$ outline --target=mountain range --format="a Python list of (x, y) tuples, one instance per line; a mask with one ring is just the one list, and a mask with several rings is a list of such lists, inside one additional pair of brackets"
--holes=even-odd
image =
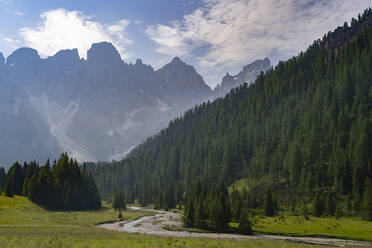
[(134, 147), (167, 126), (169, 121), (179, 116), (194, 105), (223, 96), (233, 88), (244, 82), (253, 82), (259, 73), (270, 68), (269, 59), (258, 60), (247, 66), (236, 76), (226, 75), (216, 89), (211, 89), (193, 67), (184, 63), (178, 56), (159, 70), (155, 70), (138, 59), (135, 64), (124, 62), (117, 50), (110, 42), (94, 43), (88, 51), (86, 60), (80, 57), (77, 49), (62, 50), (47, 59), (40, 58), (37, 51), (31, 48), (20, 48), (6, 58), (0, 53), (0, 114), (2, 118), (0, 125), (3, 131), (0, 135), (0, 163), (9, 164), (17, 160), (37, 160), (42, 161), (48, 158), (56, 158), (58, 154), (64, 151), (80, 161), (103, 161), (120, 160)]

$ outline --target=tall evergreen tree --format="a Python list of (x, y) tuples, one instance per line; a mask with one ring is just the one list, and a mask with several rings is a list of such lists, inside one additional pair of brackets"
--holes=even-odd
[(239, 218), (239, 225), (238, 230), (240, 234), (248, 235), (252, 235), (253, 233), (252, 225), (250, 220), (246, 211), (243, 211), (241, 216)]
[(324, 209), (324, 203), (323, 199), (319, 193), (317, 193), (313, 204), (314, 209), (314, 213), (317, 217), (321, 217), (323, 215)]
[(183, 219), (183, 223), (184, 223), (186, 227), (192, 227), (194, 226), (195, 212), (194, 207), (194, 203), (190, 196), (189, 198), (188, 196), (187, 200), (184, 214)]
[(372, 176), (369, 176), (366, 182), (363, 199), (364, 203), (363, 204), (363, 213), (362, 215), (365, 220), (372, 221)]
[(9, 197), (13, 197), (13, 189), (12, 180), (10, 179), (9, 178), (6, 182), (4, 191), (5, 195)]
[(272, 196), (271, 190), (269, 188), (266, 193), (265, 200), (264, 210), (265, 216), (274, 216), (275, 214), (275, 208)]
[(325, 210), (327, 215), (330, 216), (334, 216), (336, 209), (334, 198), (333, 194), (329, 191), (327, 197), (326, 204), (326, 208)]
[(120, 192), (115, 193), (113, 200), (113, 202), (112, 207), (117, 210), (126, 210), (125, 195), (123, 191), (118, 191)]

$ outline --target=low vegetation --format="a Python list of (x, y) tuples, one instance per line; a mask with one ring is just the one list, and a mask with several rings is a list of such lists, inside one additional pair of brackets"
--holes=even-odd
[(255, 233), (276, 234), (290, 236), (317, 236), (332, 237), (336, 238), (357, 240), (372, 241), (372, 222), (364, 221), (357, 217), (345, 217), (338, 219), (334, 217), (322, 218), (312, 216), (307, 220), (302, 216), (296, 216), (286, 215), (282, 216), (259, 218), (254, 226)]
[[(94, 227), (97, 223), (113, 221), (117, 220), (117, 212), (106, 203), (101, 210), (79, 211), (48, 211), (34, 204), (25, 197), (17, 196), (11, 197), (0, 196), (0, 247), (5, 248), (16, 248), (20, 247), (35, 248), (103, 248), (126, 247), (137, 248), (150, 247), (154, 248), (199, 247), (209, 248), (216, 247), (226, 248), (241, 247), (257, 248), (261, 247), (272, 248), (309, 248), (314, 246), (277, 241), (261, 240), (234, 241), (230, 240), (202, 239), (170, 238), (121, 233), (114, 231), (109, 231)], [(127, 211), (123, 212), (123, 219), (135, 219), (152, 213), (145, 211)]]

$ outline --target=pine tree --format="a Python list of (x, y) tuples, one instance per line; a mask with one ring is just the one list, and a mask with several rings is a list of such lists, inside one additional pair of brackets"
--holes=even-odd
[(203, 200), (199, 198), (198, 199), (196, 202), (196, 205), (194, 221), (194, 226), (202, 229), (206, 227), (206, 221), (205, 223), (206, 216), (203, 204)]
[(194, 204), (193, 200), (188, 197), (187, 200), (184, 214), (183, 221), (186, 227), (193, 227), (194, 225), (195, 212), (194, 209)]
[(167, 187), (167, 188), (164, 193), (163, 202), (164, 206), (166, 210), (177, 207), (176, 206), (175, 198), (174, 187), (172, 186)]
[(22, 190), (24, 178), (23, 176), (22, 169), (21, 165), (17, 162), (12, 165), (8, 172), (8, 179), (11, 180), (12, 187), (13, 193), (17, 195), (21, 195), (22, 194)]
[(336, 208), (333, 195), (329, 190), (327, 197), (326, 204), (326, 211), (325, 209), (327, 216), (334, 216)]
[(0, 191), (4, 189), (5, 184), (6, 180), (6, 173), (4, 168), (2, 166), (0, 169)]
[(118, 215), (119, 220), (122, 221), (123, 219), (122, 211), (120, 207), (118, 211), (119, 212)]
[(13, 194), (13, 189), (12, 180), (8, 179), (6, 182), (4, 191), (5, 195), (9, 197), (13, 197), (14, 193)]
[(267, 216), (271, 217), (275, 215), (275, 209), (273, 200), (271, 192), (269, 188), (266, 193), (264, 205), (264, 210), (265, 216)]
[(229, 203), (227, 187), (226, 189), (225, 185), (221, 182), (212, 190), (211, 191), (211, 198), (213, 199), (214, 196), (214, 203), (215, 209), (212, 209), (212, 217), (211, 219), (217, 229), (222, 230), (226, 229), (231, 219), (231, 208)]
[(27, 196), (27, 193), (28, 189), (27, 189), (29, 181), (29, 178), (26, 178), (23, 185), (22, 191), (22, 195)]
[(252, 235), (253, 233), (252, 225), (250, 220), (246, 211), (243, 211), (241, 216), (240, 217), (239, 225), (238, 230), (238, 232), (241, 234), (248, 235)]
[(363, 198), (363, 219), (370, 221), (372, 221), (372, 177), (370, 176), (369, 176), (365, 186)]
[(349, 195), (347, 195), (345, 204), (344, 209), (344, 211), (345, 215), (350, 216), (352, 213), (352, 201), (350, 193)]
[(308, 209), (306, 203), (304, 203), (302, 208), (302, 212), (304, 219), (309, 220), (310, 219), (309, 216)]
[(232, 205), (232, 217), (236, 219), (237, 221), (240, 218), (243, 205), (242, 198), (238, 190), (234, 189), (232, 195)]
[(317, 217), (321, 217), (323, 215), (324, 209), (324, 203), (322, 198), (319, 193), (318, 193), (315, 198), (314, 203), (314, 213)]
[(125, 199), (125, 195), (123, 191), (118, 191), (120, 192), (116, 192), (113, 199), (112, 207), (116, 210), (125, 210), (126, 208)]

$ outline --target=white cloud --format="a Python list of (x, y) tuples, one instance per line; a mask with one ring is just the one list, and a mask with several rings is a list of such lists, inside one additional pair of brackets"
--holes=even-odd
[(157, 25), (149, 26), (146, 31), (150, 38), (158, 44), (157, 52), (169, 55), (196, 57), (201, 69), (206, 68), (229, 68), (247, 63), (259, 58), (267, 56), (276, 60), (290, 57), (305, 49), (316, 39), (321, 38), (324, 34), (356, 16), (371, 4), (369, 0), (330, 0), (326, 1), (316, 0), (203, 0), (204, 6), (197, 9), (191, 13), (184, 16), (181, 22), (173, 22), (168, 25)]
[(5, 9), (4, 11), (8, 13), (13, 14), (20, 16), (24, 16), (24, 13), (22, 12), (13, 10)]
[(130, 21), (124, 19), (110, 25), (104, 25), (91, 20), (91, 18), (78, 11), (70, 11), (63, 9), (57, 9), (44, 12), (40, 15), (42, 22), (36, 27), (27, 27), (20, 29), (20, 34), (23, 38), (27, 46), (33, 47), (39, 52), (41, 56), (50, 56), (62, 49), (78, 48), (80, 56), (87, 58), (86, 57), (87, 51), (91, 46), (92, 43), (107, 41), (112, 42), (113, 44), (118, 50), (123, 58), (127, 58), (130, 56), (125, 49), (127, 45), (132, 44), (131, 40), (127, 38), (125, 31), (130, 22)]
[(14, 49), (19, 47), (21, 41), (16, 39), (8, 38), (10, 37), (6, 37), (2, 39), (7, 43), (8, 43), (9, 46)]

